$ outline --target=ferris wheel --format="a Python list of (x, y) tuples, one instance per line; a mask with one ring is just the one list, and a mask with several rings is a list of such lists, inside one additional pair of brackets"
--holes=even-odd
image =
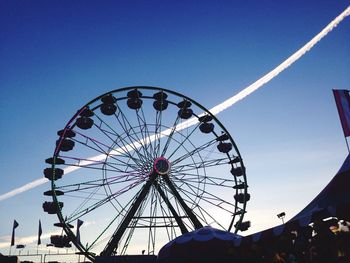
[[(244, 216), (249, 195), (245, 167), (237, 147), (231, 136), (219, 120), (200, 104), (186, 96), (170, 90), (154, 87), (137, 86), (118, 89), (104, 94), (92, 100), (76, 112), (59, 133), (53, 156), (46, 160), (48, 166), (44, 171), (45, 177), (51, 181), (51, 189), (43, 193), (53, 199), (42, 204), (45, 212), (58, 215), (59, 222), (54, 225), (64, 228), (65, 236), (56, 237), (56, 246), (65, 246), (72, 241), (78, 249), (92, 260), (96, 255), (137, 254), (143, 251), (149, 254), (155, 254), (162, 245), (180, 235), (208, 225), (219, 229), (237, 233)], [(73, 227), (77, 221), (84, 226), (77, 232)]]

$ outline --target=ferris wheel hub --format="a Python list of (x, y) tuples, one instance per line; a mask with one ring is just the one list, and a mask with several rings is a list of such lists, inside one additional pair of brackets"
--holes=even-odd
[(171, 167), (170, 163), (166, 158), (162, 157), (159, 157), (155, 159), (153, 165), (153, 171), (158, 175), (168, 175)]

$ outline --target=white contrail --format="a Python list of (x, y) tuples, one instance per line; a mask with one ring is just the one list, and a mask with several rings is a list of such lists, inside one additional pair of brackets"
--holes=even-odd
[(216, 106), (211, 109), (211, 113), (215, 115), (226, 109), (255, 91), (271, 80), (294, 63), (306, 53), (324, 37), (330, 32), (346, 17), (350, 15), (350, 6), (332, 21), (318, 34), (307, 43), (301, 48), (274, 69), (256, 81), (252, 84), (241, 91), (237, 94)]
[[(241, 100), (263, 86), (290, 66), (306, 53), (324, 37), (330, 32), (346, 17), (350, 15), (350, 5), (338, 16), (332, 21), (318, 34), (307, 43), (274, 69), (235, 95), (209, 110), (214, 115), (215, 115), (228, 108), (237, 102)], [(45, 177), (34, 181), (4, 194), (0, 195), (0, 201), (7, 199), (21, 193), (29, 190), (45, 183), (48, 181)], [(193, 118), (182, 123), (176, 127), (177, 131), (184, 129), (197, 123), (197, 119)], [(89, 160), (80, 163), (81, 166), (91, 164), (102, 160), (107, 157), (104, 155), (100, 155), (93, 157)], [(111, 154), (118, 155), (122, 151), (132, 146), (128, 145), (123, 148), (115, 149)], [(78, 167), (69, 167), (63, 170), (65, 174), (69, 173), (80, 168)], [(161, 134), (162, 138), (170, 133), (171, 129), (169, 129), (162, 132)], [(144, 139), (149, 142), (155, 140), (155, 135), (150, 136), (152, 137)], [(134, 145), (140, 146), (143, 141), (134, 143)]]

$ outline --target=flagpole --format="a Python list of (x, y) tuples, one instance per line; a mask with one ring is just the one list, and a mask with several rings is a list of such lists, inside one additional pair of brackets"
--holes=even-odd
[(41, 238), (42, 232), (41, 221), (39, 218), (38, 236), (37, 247), (37, 254), (39, 254), (39, 246), (41, 243)]
[(333, 94), (335, 99), (336, 105), (338, 111), (338, 115), (340, 120), (344, 136), (345, 141), (347, 146), (348, 152), (350, 155), (350, 151), (349, 144), (347, 138), (350, 134), (350, 101), (349, 90), (337, 90), (333, 89)]
[(9, 255), (11, 255), (12, 250), (12, 246), (16, 245), (15, 244), (15, 230), (19, 225), (17, 221), (15, 220), (14, 219), (12, 231), (11, 241)]
[(349, 145), (347, 138), (348, 137), (344, 137), (347, 147), (349, 155), (350, 154), (350, 150)]

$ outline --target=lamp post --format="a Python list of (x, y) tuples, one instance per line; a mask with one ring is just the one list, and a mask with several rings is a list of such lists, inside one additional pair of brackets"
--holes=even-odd
[(286, 214), (284, 213), (286, 212), (282, 212), (278, 214), (277, 213), (277, 217), (282, 220), (282, 224), (284, 224), (284, 218)]

